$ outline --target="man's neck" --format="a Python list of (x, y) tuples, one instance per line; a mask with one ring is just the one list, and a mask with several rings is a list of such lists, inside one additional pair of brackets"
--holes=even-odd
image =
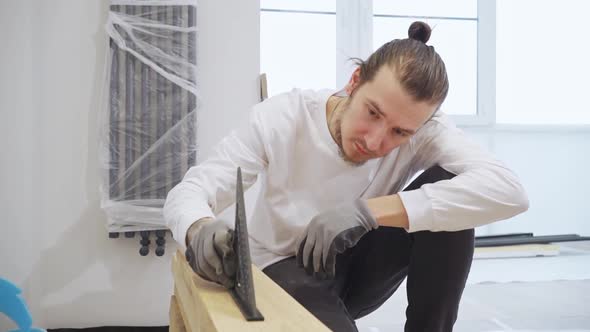
[(336, 141), (335, 136), (335, 129), (333, 126), (333, 120), (340, 105), (344, 100), (345, 97), (341, 97), (333, 95), (331, 96), (330, 96), (326, 104), (326, 120), (329, 131), (332, 138)]

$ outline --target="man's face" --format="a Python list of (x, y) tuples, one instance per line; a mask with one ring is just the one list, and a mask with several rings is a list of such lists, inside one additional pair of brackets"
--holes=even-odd
[(431, 116), (438, 106), (425, 102), (416, 102), (401, 86), (392, 69), (388, 66), (382, 66), (372, 81), (358, 85), (358, 69), (353, 75), (347, 87), (347, 91), (351, 96), (343, 107), (343, 111), (336, 114), (335, 127), (337, 142), (340, 146), (343, 159), (355, 165), (360, 165), (370, 159), (382, 157), (409, 140), (412, 136)]

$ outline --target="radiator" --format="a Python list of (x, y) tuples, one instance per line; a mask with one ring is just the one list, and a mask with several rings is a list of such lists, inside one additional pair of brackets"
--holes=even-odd
[(196, 114), (198, 107), (196, 80), (196, 7), (186, 2), (137, 0), (133, 1), (112, 1), (106, 26), (110, 47), (106, 61), (105, 104), (101, 109), (100, 159), (102, 164), (101, 205), (107, 214), (109, 232), (152, 230), (165, 228), (162, 209), (168, 191), (181, 180), (186, 172), (196, 161)]

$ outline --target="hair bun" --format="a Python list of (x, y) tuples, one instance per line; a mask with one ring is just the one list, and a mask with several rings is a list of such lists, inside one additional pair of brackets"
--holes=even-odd
[(429, 40), (431, 33), (431, 29), (429, 25), (423, 22), (419, 21), (414, 21), (410, 26), (408, 30), (408, 34), (409, 38), (420, 41), (424, 43), (425, 43)]

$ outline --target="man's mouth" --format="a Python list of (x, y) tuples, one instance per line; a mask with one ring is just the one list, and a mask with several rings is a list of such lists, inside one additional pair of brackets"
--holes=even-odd
[(362, 147), (362, 145), (357, 142), (354, 142), (354, 145), (356, 149), (361, 155), (368, 156), (370, 155), (367, 150)]

